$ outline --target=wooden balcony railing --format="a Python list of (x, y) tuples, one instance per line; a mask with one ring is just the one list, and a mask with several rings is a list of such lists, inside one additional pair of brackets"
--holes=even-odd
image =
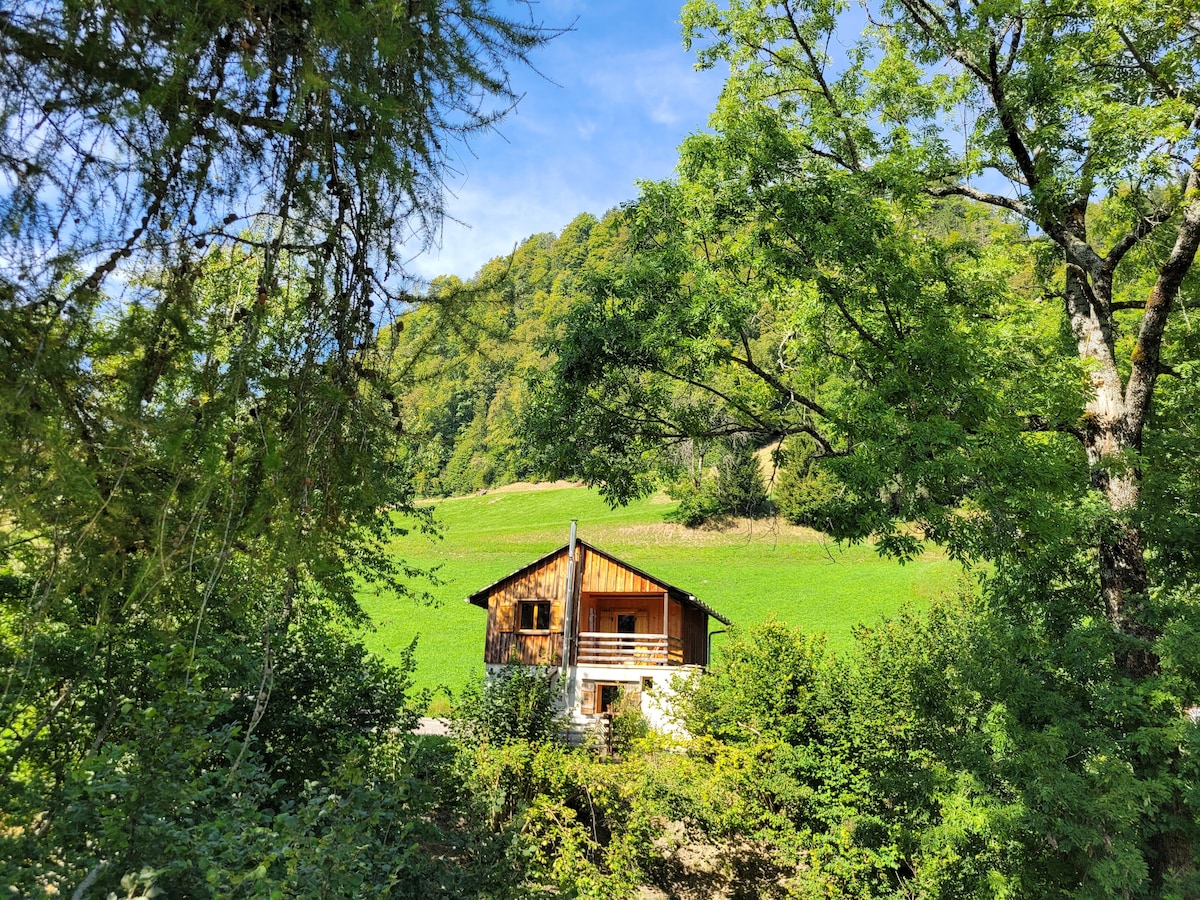
[(642, 665), (649, 666), (678, 665), (683, 663), (682, 640), (663, 634), (634, 634), (594, 632), (580, 632), (579, 637), (577, 659), (579, 665)]

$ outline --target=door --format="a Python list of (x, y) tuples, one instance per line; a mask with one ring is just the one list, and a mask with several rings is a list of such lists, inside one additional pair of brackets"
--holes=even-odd
[[(646, 611), (626, 608), (619, 608), (601, 611), (601, 630), (605, 633), (626, 635), (645, 634), (648, 630), (648, 615)], [(638, 647), (634, 640), (620, 640), (615, 646), (621, 656), (628, 657), (627, 662), (638, 655)]]
[(600, 630), (605, 633), (630, 634), (643, 634), (648, 632), (648, 614), (643, 610), (617, 609), (601, 610), (600, 621), (601, 625)]

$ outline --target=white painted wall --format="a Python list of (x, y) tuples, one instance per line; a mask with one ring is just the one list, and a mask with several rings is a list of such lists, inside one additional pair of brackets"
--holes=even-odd
[[(641, 709), (651, 727), (662, 733), (683, 737), (687, 736), (681, 725), (674, 719), (675, 679), (685, 679), (701, 671), (702, 667), (697, 665), (679, 666), (603, 666), (589, 665), (569, 667), (566, 671), (566, 686), (561, 700), (571, 730), (579, 734), (589, 731), (596, 726), (599, 716), (581, 713), (580, 704), (585, 682), (594, 682), (626, 684), (641, 692)], [(487, 665), (488, 679), (500, 673), (506, 667), (498, 665)], [(650, 679), (649, 688), (643, 688), (643, 679)], [(561, 677), (558, 670), (551, 670), (555, 678)]]

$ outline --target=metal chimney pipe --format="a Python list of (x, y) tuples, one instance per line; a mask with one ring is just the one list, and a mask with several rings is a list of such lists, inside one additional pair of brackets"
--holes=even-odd
[(570, 664), (575, 628), (575, 583), (577, 528), (577, 520), (572, 519), (570, 527), (567, 562), (568, 566), (564, 601), (563, 644), (561, 665), (560, 670), (565, 677), (566, 671)]

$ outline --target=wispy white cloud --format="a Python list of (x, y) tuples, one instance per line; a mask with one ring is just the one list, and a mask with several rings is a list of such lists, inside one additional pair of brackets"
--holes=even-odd
[(437, 248), (411, 261), (409, 271), (427, 279), (443, 273), (469, 277), (490, 259), (507, 252), (531, 234), (560, 230), (582, 211), (600, 215), (636, 195), (636, 181), (668, 177), (675, 167), (677, 145), (689, 133), (703, 128), (720, 89), (721, 77), (715, 72), (697, 72), (679, 41), (673, 10), (640, 0), (544, 0), (535, 14), (549, 23), (563, 23), (578, 15), (577, 30), (552, 42), (536, 61), (545, 78), (528, 71), (517, 75), (517, 91), (526, 95), (517, 109), (500, 124), (499, 133), (478, 136), (458, 152), (447, 200), (447, 219)]
[(690, 57), (677, 42), (624, 52), (605, 66), (592, 69), (585, 78), (585, 83), (611, 107), (621, 106), (629, 115), (637, 115), (661, 125), (702, 124), (711, 108), (715, 94), (714, 84), (719, 83), (714, 73), (697, 72)]
[(455, 220), (445, 220), (436, 246), (412, 261), (407, 268), (411, 273), (426, 280), (445, 274), (455, 274), (465, 279), (476, 273), (489, 260), (509, 253), (527, 237), (540, 232), (558, 232), (581, 212), (593, 210), (592, 198), (555, 178), (549, 181), (526, 176), (503, 185), (488, 184), (481, 189), (462, 189), (451, 206)]

